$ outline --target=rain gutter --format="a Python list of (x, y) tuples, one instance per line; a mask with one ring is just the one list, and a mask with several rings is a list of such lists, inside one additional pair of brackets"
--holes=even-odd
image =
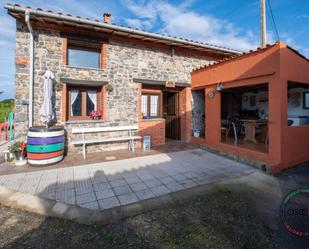
[(30, 57), (29, 76), (29, 104), (28, 109), (29, 107), (28, 116), (28, 126), (31, 127), (33, 126), (33, 96), (34, 76), (34, 32), (31, 25), (30, 20), (30, 16), (31, 12), (28, 10), (26, 10), (25, 13), (25, 21), (30, 32), (30, 45), (29, 43), (30, 49), (29, 48)]
[(99, 27), (104, 28), (115, 31), (124, 32), (132, 34), (151, 38), (161, 40), (163, 40), (180, 44), (185, 45), (203, 48), (207, 49), (216, 50), (220, 52), (239, 54), (242, 52), (237, 50), (211, 45), (182, 39), (163, 35), (155, 33), (146, 32), (146, 31), (131, 29), (133, 28), (124, 27), (112, 24), (102, 23), (101, 22), (84, 19), (71, 16), (63, 15), (55, 13), (47, 12), (40, 10), (36, 10), (22, 7), (14, 5), (7, 4), (4, 6), (7, 10), (12, 11), (21, 12), (25, 12), (25, 14), (28, 10), (30, 14), (39, 16), (44, 17), (53, 18), (55, 19), (69, 21), (80, 24), (85, 24)]

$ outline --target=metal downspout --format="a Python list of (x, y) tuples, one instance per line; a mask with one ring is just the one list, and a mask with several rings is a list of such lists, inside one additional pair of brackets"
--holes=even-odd
[(29, 104), (28, 109), (29, 107), (28, 116), (28, 127), (32, 127), (33, 125), (33, 96), (34, 76), (34, 36), (32, 27), (30, 23), (30, 10), (26, 10), (25, 15), (25, 21), (30, 32), (30, 51), (29, 49), (30, 57), (29, 77)]

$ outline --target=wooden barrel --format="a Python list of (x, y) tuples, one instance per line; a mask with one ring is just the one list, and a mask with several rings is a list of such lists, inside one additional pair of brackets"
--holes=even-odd
[(53, 164), (58, 162), (62, 160), (64, 153), (65, 137), (65, 133), (64, 128), (60, 126), (48, 128), (42, 127), (35, 127), (29, 128), (27, 140), (27, 152), (28, 160), (29, 164), (34, 165), (41, 165), (41, 166)]

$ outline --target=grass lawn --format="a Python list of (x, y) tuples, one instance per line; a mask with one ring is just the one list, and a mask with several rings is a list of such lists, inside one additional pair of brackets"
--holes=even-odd
[(0, 123), (3, 123), (11, 111), (13, 110), (14, 106), (14, 101), (12, 100), (3, 100), (5, 101), (0, 101)]
[(272, 238), (272, 229), (267, 225), (269, 221), (259, 215), (251, 198), (247, 197), (242, 194), (225, 191), (220, 191), (210, 194), (206, 194), (202, 197), (193, 199), (187, 203), (177, 204), (120, 221), (115, 224), (90, 226), (82, 225), (66, 220), (45, 217), (5, 207), (0, 207), (0, 248), (63, 248), (67, 249), (74, 248), (155, 248), (159, 249), (170, 248), (180, 248), (245, 249), (257, 249), (276, 248)]

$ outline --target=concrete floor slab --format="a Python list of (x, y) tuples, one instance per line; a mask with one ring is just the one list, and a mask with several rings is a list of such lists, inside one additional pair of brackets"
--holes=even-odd
[[(135, 203), (156, 197), (161, 197), (165, 195), (174, 193), (178, 191), (190, 189), (208, 183), (241, 175), (245, 175), (256, 171), (249, 166), (236, 162), (230, 160), (200, 149), (189, 150), (171, 153), (153, 155), (135, 158), (72, 167), (21, 173), (0, 176), (0, 184), (7, 189), (18, 191), (17, 193), (6, 192), (0, 188), (0, 194), (7, 195), (10, 203), (18, 203), (21, 205), (35, 206), (35, 208), (40, 209), (39, 201), (43, 198), (78, 207), (94, 210), (104, 210)], [(66, 207), (54, 206), (52, 212), (59, 213), (67, 212)], [(32, 196), (38, 196), (37, 199), (28, 195), (29, 201), (24, 195), (19, 192), (23, 192)]]

